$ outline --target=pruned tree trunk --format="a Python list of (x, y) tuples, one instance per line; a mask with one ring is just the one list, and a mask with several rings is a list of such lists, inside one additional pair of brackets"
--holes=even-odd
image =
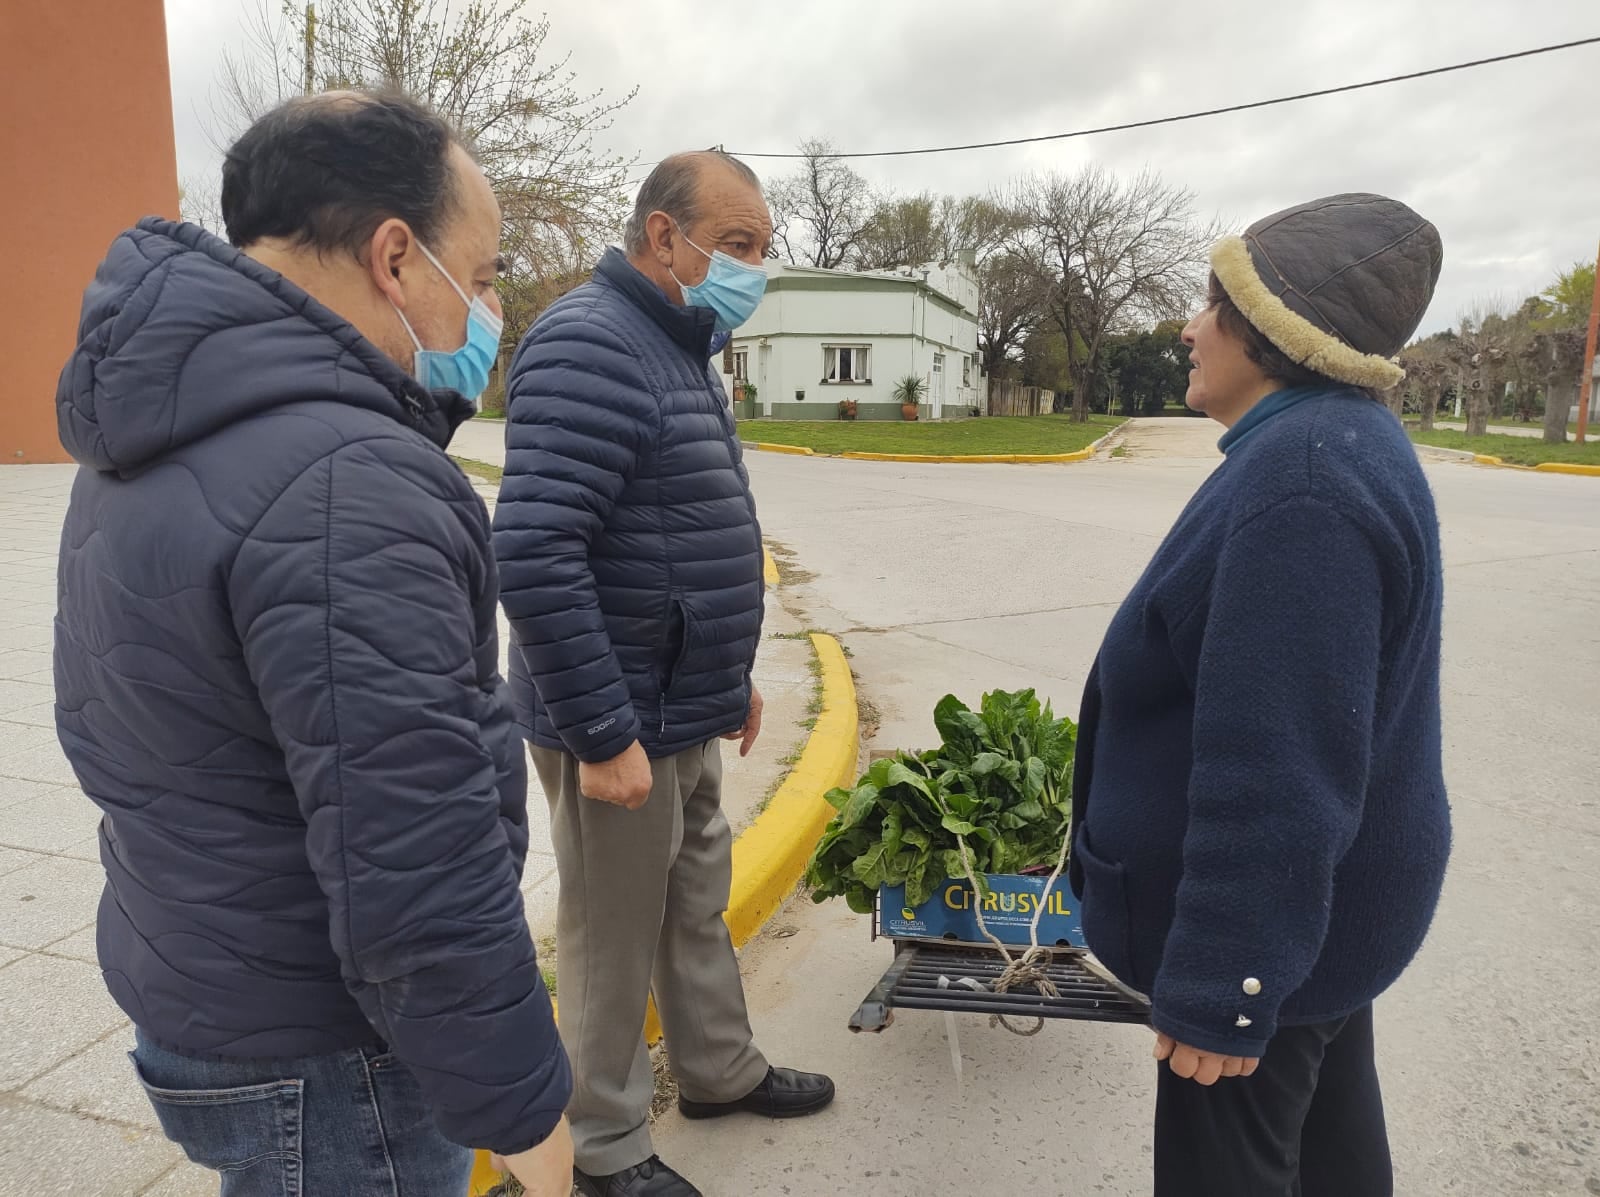
[(1546, 385), (1546, 394), (1543, 439), (1545, 443), (1558, 444), (1566, 443), (1570, 404), (1567, 398), (1568, 387), (1553, 380)]
[(1475, 378), (1468, 391), (1467, 400), (1467, 435), (1476, 437), (1487, 434), (1489, 411), (1491, 396), (1488, 381), (1481, 372)]
[(1435, 420), (1443, 389), (1441, 385), (1433, 384), (1426, 384), (1421, 389), (1420, 418), (1420, 428), (1424, 431), (1433, 431), (1435, 426)]
[(1406, 392), (1404, 388), (1397, 386), (1385, 393), (1384, 398), (1386, 406), (1397, 419), (1403, 420), (1405, 398)]

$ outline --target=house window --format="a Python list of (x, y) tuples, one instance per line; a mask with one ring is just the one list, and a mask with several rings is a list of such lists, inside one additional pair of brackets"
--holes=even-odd
[(735, 380), (741, 382), (748, 382), (748, 350), (735, 351), (733, 358), (733, 375)]
[(864, 383), (870, 381), (870, 348), (864, 345), (840, 346), (824, 346), (824, 381), (830, 383)]
[(972, 357), (964, 355), (962, 361), (962, 387), (971, 387), (972, 383), (971, 371), (972, 365)]

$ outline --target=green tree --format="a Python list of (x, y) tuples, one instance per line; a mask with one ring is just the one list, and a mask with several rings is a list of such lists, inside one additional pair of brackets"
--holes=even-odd
[(1107, 368), (1123, 416), (1158, 416), (1170, 403), (1181, 402), (1187, 388), (1188, 352), (1181, 339), (1183, 323), (1174, 320), (1162, 322), (1154, 329), (1112, 337), (1106, 351)]
[(1580, 262), (1560, 274), (1540, 295), (1550, 304), (1545, 320), (1549, 327), (1558, 329), (1587, 327), (1593, 301), (1596, 277), (1596, 266), (1594, 262), (1585, 263)]

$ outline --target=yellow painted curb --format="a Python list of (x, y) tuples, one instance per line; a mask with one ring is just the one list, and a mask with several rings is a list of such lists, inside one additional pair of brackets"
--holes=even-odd
[(822, 710), (798, 760), (763, 813), (739, 837), (732, 848), (732, 888), (726, 920), (735, 946), (743, 946), (781, 905), (799, 881), (822, 830), (835, 812), (823, 797), (828, 791), (855, 782), (859, 751), (859, 718), (851, 671), (838, 640), (816, 632), (810, 637), (821, 669)]
[(763, 561), (764, 581), (767, 588), (777, 587), (781, 581), (780, 575), (775, 561), (770, 552), (763, 546)]
[(1589, 477), (1600, 477), (1600, 466), (1572, 463), (1566, 463), (1546, 462), (1533, 467), (1537, 471)]
[(1532, 472), (1545, 467), (1539, 466), (1531, 466), (1506, 462), (1498, 456), (1474, 454), (1473, 459), (1476, 464), (1494, 468)]
[(757, 442), (750, 446), (760, 451), (793, 455), (814, 456), (814, 451), (807, 447), (770, 443)]
[[(860, 744), (859, 714), (851, 671), (841, 645), (833, 636), (815, 633), (810, 636), (821, 670), (822, 708), (799, 758), (764, 811), (736, 840), (732, 849), (732, 886), (726, 920), (735, 948), (744, 945), (779, 908), (797, 884), (820, 835), (835, 812), (823, 797), (831, 789), (851, 786), (856, 779)], [(477, 1152), (469, 1190), (470, 1197), (478, 1197), (501, 1180), (489, 1166), (488, 1152)], [(652, 1044), (662, 1036), (653, 1001), (647, 1012), (645, 1039)]]

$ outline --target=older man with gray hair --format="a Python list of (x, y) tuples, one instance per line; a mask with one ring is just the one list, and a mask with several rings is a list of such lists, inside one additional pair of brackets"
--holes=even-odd
[(590, 1197), (688, 1197), (699, 1191), (653, 1155), (647, 1123), (654, 1081), (642, 1034), (648, 996), (654, 989), (686, 1117), (707, 1118), (743, 1111), (779, 1118), (814, 1114), (834, 1099), (829, 1078), (770, 1067), (753, 1043), (735, 954), (722, 917), (730, 894), (732, 833), (721, 809), (721, 740), (737, 741), (747, 754), (761, 730), (762, 701), (751, 679), (764, 611), (761, 533), (725, 389), (708, 361), (761, 301), (773, 225), (758, 180), (743, 162), (709, 150), (665, 159), (643, 184), (622, 248), (607, 251), (591, 280), (547, 309), (518, 349), (508, 383), (507, 458), (493, 537), (514, 644), (510, 673), (518, 715), (549, 803), (560, 881), (557, 936), (562, 1035), (575, 1073), (571, 1116), (578, 1188)]

